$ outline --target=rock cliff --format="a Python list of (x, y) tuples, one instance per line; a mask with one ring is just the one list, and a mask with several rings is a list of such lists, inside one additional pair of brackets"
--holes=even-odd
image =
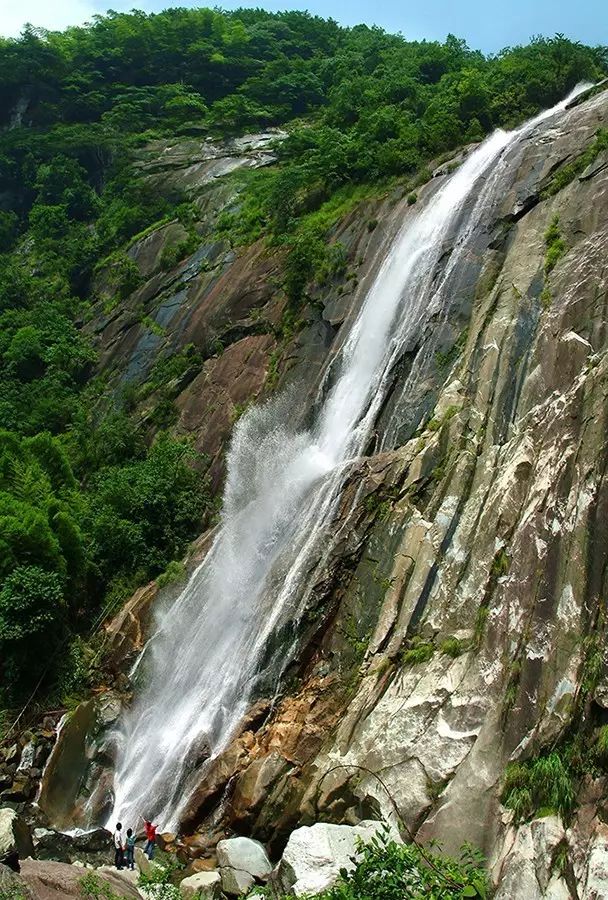
[[(507, 766), (569, 747), (579, 736), (591, 748), (608, 717), (608, 660), (605, 656), (606, 488), (608, 393), (607, 331), (608, 155), (597, 143), (597, 130), (608, 127), (608, 91), (586, 99), (532, 132), (513, 161), (501, 205), (471, 260), (457, 278), (447, 319), (433, 319), (398, 365), (367, 456), (353, 465), (334, 526), (338, 541), (313, 590), (298, 655), (279, 698), (261, 698), (231, 746), (215, 760), (195, 793), (182, 823), (184, 846), (196, 857), (232, 829), (256, 837), (278, 854), (294, 827), (319, 820), (351, 824), (377, 816), (399, 817), (420, 840), (436, 838), (451, 852), (468, 840), (486, 852), (500, 897), (608, 897), (605, 809), (606, 780), (600, 768), (572, 767), (576, 799), (567, 815), (521, 815), (503, 805)], [(99, 273), (99, 309), (88, 327), (97, 335), (105, 377), (119, 389), (145, 381), (164, 354), (182, 353), (192, 344), (202, 352), (202, 362), (186, 365), (171, 387), (179, 415), (174, 425), (209, 456), (213, 482), (221, 483), (223, 454), (232, 423), (247, 403), (287, 383), (297, 384), (304, 418), (325, 363), (335, 353), (385, 250), (404, 218), (416, 213), (398, 192), (364, 203), (337, 226), (331, 239), (344, 245), (347, 273), (322, 290), (312, 284), (298, 330), (286, 335), (279, 327), (286, 303), (280, 284), (281, 252), (260, 243), (237, 249), (214, 237), (214, 221), (239, 198), (223, 179), (208, 183), (209, 162), (190, 150), (172, 155), (171, 177), (189, 179), (201, 212), (196, 253), (167, 271), (160, 266), (162, 249), (183, 240), (179, 223), (168, 223), (128, 249), (143, 280), (134, 293), (110, 311), (102, 299), (111, 271)], [(253, 140), (230, 156), (229, 165), (271, 163), (259, 142)], [(137, 603), (146, 611), (153, 593), (129, 606), (135, 644), (141, 646)], [(428, 203), (443, 173), (419, 191), (418, 203)], [(123, 660), (129, 653), (116, 626), (109, 633)], [(160, 399), (152, 391), (139, 401), (144, 415)], [(405, 390), (415, 359), (421, 373), (412, 389)], [(153, 156), (141, 160), (157, 178)]]

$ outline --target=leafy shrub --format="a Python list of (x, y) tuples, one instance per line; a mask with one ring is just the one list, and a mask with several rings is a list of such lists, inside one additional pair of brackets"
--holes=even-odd
[(143, 280), (138, 267), (134, 260), (129, 257), (126, 253), (116, 253), (113, 258), (109, 275), (112, 288), (120, 299), (124, 299), (138, 287), (142, 284)]
[(193, 232), (186, 238), (180, 242), (171, 245), (164, 248), (160, 257), (160, 267), (165, 271), (171, 270), (182, 260), (191, 255), (195, 250), (200, 240), (197, 234)]
[(355, 868), (350, 872), (342, 869), (339, 881), (335, 886), (319, 895), (319, 900), (403, 900), (407, 897), (411, 900), (443, 900), (447, 898), (487, 898), (489, 888), (481, 855), (469, 846), (463, 846), (459, 858), (448, 857), (435, 850), (424, 850), (417, 844), (397, 844), (385, 833), (360, 846)]
[(157, 853), (154, 866), (146, 873), (140, 873), (138, 880), (138, 886), (149, 900), (180, 900), (181, 895), (179, 887), (172, 883), (176, 873), (185, 867), (175, 857), (168, 854)]
[(109, 884), (101, 879), (95, 872), (89, 872), (79, 881), (80, 894), (84, 900), (120, 900), (119, 895), (113, 892)]
[(159, 589), (177, 581), (184, 579), (186, 571), (183, 563), (173, 560), (175, 561), (171, 561), (163, 573), (157, 577), (156, 581)]

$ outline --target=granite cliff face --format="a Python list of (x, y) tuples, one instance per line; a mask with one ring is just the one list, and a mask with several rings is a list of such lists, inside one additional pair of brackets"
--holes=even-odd
[[(193, 796), (182, 823), (184, 852), (202, 856), (230, 829), (257, 837), (279, 853), (293, 827), (318, 820), (351, 823), (396, 812), (420, 840), (436, 838), (451, 852), (468, 839), (487, 853), (499, 897), (608, 897), (606, 778), (596, 771), (576, 779), (577, 808), (567, 823), (552, 814), (520, 825), (500, 802), (507, 765), (560, 746), (577, 729), (592, 736), (608, 719), (608, 658), (605, 659), (606, 487), (608, 392), (607, 333), (608, 155), (589, 153), (599, 128), (608, 128), (608, 91), (584, 100), (534, 131), (515, 156), (500, 209), (457, 279), (447, 319), (433, 319), (400, 361), (367, 454), (352, 469), (333, 528), (339, 538), (311, 596), (298, 654), (279, 698), (260, 698), (231, 746), (215, 760)], [(338, 225), (332, 237), (346, 248), (347, 276), (322, 289), (309, 285), (310, 301), (296, 336), (282, 334), (279, 325), (286, 301), (280, 285), (281, 253), (260, 244), (237, 249), (213, 238), (214, 221), (239, 198), (221, 179), (207, 184), (208, 162), (190, 151), (171, 156), (171, 177), (189, 179), (201, 213), (197, 252), (167, 272), (160, 267), (161, 250), (184, 239), (178, 223), (168, 223), (130, 248), (143, 284), (113, 311), (99, 312), (90, 324), (102, 349), (101, 370), (116, 388), (147, 379), (161, 355), (193, 345), (203, 350), (203, 365), (186, 368), (172, 386), (179, 417), (174, 427), (210, 456), (213, 482), (221, 483), (223, 454), (233, 421), (246, 404), (287, 383), (297, 384), (304, 419), (325, 364), (335, 351), (403, 217), (416, 214), (398, 193), (362, 205)], [(141, 645), (154, 588), (138, 594), (108, 633), (119, 670)], [(227, 165), (271, 163), (262, 142), (232, 149)], [(418, 204), (429, 202), (443, 173), (420, 190)], [(73, 786), (74, 801), (82, 810), (88, 775)], [(418, 358), (422, 374), (407, 393), (408, 375)], [(158, 399), (152, 393), (141, 402), (143, 415)], [(101, 748), (96, 764), (107, 767), (107, 748)], [(99, 275), (100, 298), (111, 272)], [(158, 178), (158, 162), (141, 159)], [(57, 749), (71, 738), (66, 726)], [(453, 248), (447, 239), (443, 266)]]

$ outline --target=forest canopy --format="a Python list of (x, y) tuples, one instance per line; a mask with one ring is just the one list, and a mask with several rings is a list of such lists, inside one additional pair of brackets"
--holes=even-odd
[[(273, 127), (287, 132), (276, 150), (280, 164), (264, 171), (231, 227), (243, 242), (260, 236), (284, 242), (289, 250), (285, 286), (290, 301), (297, 303), (324, 233), (301, 228), (305, 215), (322, 208), (338, 191), (398, 178), (424, 178), (425, 165), (442, 154), (480, 139), (496, 126), (509, 127), (559, 100), (578, 82), (599, 80), (608, 70), (608, 49), (587, 47), (559, 35), (485, 56), (452, 35), (444, 43), (409, 40), (366, 25), (348, 28), (303, 12), (268, 13), (261, 10), (172, 9), (156, 14), (110, 12), (87, 25), (50, 33), (27, 26), (20, 39), (0, 39), (0, 414), (0, 641), (5, 703), (13, 703), (44, 675), (56, 650), (87, 635), (94, 621), (138, 584), (162, 572), (200, 530), (212, 508), (201, 461), (186, 444), (170, 434), (171, 409), (151, 426), (133, 415), (126, 396), (106, 396), (96, 365), (95, 344), (85, 325), (91, 309), (91, 282), (99, 261), (123, 251), (128, 241), (158, 220), (177, 215), (186, 222), (191, 213), (183, 196), (151, 192), (132, 165), (134, 152), (154, 138), (170, 135), (224, 136)], [(137, 285), (138, 274), (123, 252), (120, 291), (125, 295)]]

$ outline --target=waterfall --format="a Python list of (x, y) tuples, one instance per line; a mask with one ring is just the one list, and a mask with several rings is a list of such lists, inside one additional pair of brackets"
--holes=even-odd
[[(138, 662), (135, 698), (120, 724), (115, 782), (115, 805), (110, 819), (134, 823), (139, 813), (155, 820), (165, 829), (174, 829), (193, 788), (204, 776), (204, 768), (191, 773), (204, 748), (214, 758), (227, 746), (260, 687), (275, 686), (294, 648), (298, 622), (305, 608), (310, 575), (327, 555), (330, 526), (349, 464), (361, 454), (385, 397), (395, 362), (432, 316), (448, 315), (451, 274), (478, 247), (479, 235), (503, 196), (505, 175), (522, 140), (543, 120), (562, 110), (579, 88), (561, 103), (516, 130), (495, 132), (467, 157), (460, 167), (440, 185), (426, 205), (410, 210), (327, 373), (315, 419), (307, 431), (291, 428), (293, 398), (288, 394), (248, 411), (236, 425), (228, 456), (223, 512), (213, 545), (179, 597), (156, 613), (154, 633)], [(443, 261), (448, 236), (451, 250), (447, 263)]]

